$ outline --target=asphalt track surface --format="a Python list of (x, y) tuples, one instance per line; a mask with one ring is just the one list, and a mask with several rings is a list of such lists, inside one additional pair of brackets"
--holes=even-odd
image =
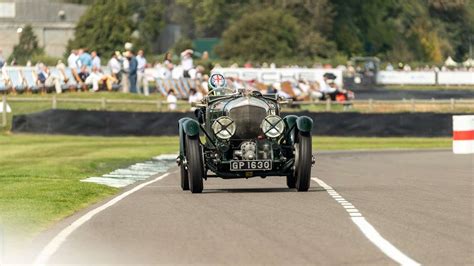
[[(449, 265), (474, 263), (474, 234), (473, 203), (474, 155), (454, 155), (449, 151), (400, 151), (395, 152), (365, 152), (325, 153), (317, 156), (317, 165), (313, 169), (312, 187), (309, 192), (300, 193), (287, 189), (284, 178), (275, 177), (238, 180), (211, 179), (205, 182), (205, 191), (201, 194), (184, 193), (179, 187), (179, 174), (176, 167), (168, 175), (131, 194), (100, 212), (71, 232), (47, 260), (48, 264), (106, 264), (270, 264), (397, 264), (366, 237), (343, 206), (336, 199), (340, 197), (354, 206), (382, 237), (413, 261), (424, 264)], [(74, 221), (101, 205), (97, 205), (63, 221), (40, 237), (36, 244), (43, 247), (55, 236)], [(335, 191), (329, 192), (315, 181), (319, 179)]]

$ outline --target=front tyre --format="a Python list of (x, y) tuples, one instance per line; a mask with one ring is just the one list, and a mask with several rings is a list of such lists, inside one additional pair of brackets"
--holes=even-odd
[(201, 193), (203, 189), (203, 162), (200, 143), (199, 140), (199, 136), (194, 136), (192, 137), (186, 136), (186, 149), (187, 168), (189, 183), (189, 188), (192, 193)]
[(295, 144), (295, 158), (296, 156), (295, 164), (295, 171), (294, 175), (296, 179), (296, 183), (295, 186), (298, 191), (308, 191), (310, 184), (311, 178), (312, 156), (312, 138), (310, 133), (298, 132), (297, 138), (297, 142)]

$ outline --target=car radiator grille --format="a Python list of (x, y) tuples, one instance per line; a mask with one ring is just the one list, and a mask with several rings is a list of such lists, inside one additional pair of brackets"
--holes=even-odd
[(261, 132), (260, 125), (263, 120), (266, 116), (266, 110), (261, 107), (246, 105), (247, 106), (235, 107), (230, 110), (229, 115), (233, 120), (236, 124), (236, 132), (232, 138), (235, 139), (252, 139), (257, 137)]

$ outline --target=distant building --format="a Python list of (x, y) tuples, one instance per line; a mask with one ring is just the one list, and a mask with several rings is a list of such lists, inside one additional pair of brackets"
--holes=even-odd
[(57, 1), (45, 0), (0, 0), (0, 47), (3, 51), (4, 56), (7, 57), (11, 54), (14, 45), (18, 43), (19, 37), (18, 30), (28, 24), (32, 25), (35, 33), (38, 38), (40, 46), (44, 47), (46, 54), (51, 56), (62, 57), (65, 51), (68, 40), (74, 38), (75, 27), (81, 16), (86, 10), (87, 6), (82, 5), (61, 3)]

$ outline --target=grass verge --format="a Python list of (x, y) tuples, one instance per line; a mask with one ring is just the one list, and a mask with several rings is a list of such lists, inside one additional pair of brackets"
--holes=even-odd
[[(0, 135), (0, 222), (4, 224), (6, 232), (22, 232), (22, 237), (28, 238), (53, 223), (83, 208), (118, 192), (119, 190), (100, 185), (78, 182), (83, 178), (105, 174), (115, 169), (148, 159), (161, 153), (176, 153), (178, 149), (178, 139), (174, 137), (118, 137), (114, 138), (96, 137), (58, 136), (35, 135)], [(322, 137), (314, 136), (313, 141), (314, 151), (331, 150), (389, 149), (405, 149), (450, 148), (451, 140), (447, 138), (366, 138)]]
[(24, 237), (28, 237), (51, 224), (89, 205), (116, 193), (116, 189), (100, 185), (79, 182), (80, 179), (107, 173), (115, 169), (148, 159), (161, 153), (176, 153), (178, 144), (176, 138), (170, 137), (127, 137), (115, 138), (93, 137), (55, 136), (31, 135), (0, 135), (0, 220), (4, 225), (5, 232), (21, 233)]

